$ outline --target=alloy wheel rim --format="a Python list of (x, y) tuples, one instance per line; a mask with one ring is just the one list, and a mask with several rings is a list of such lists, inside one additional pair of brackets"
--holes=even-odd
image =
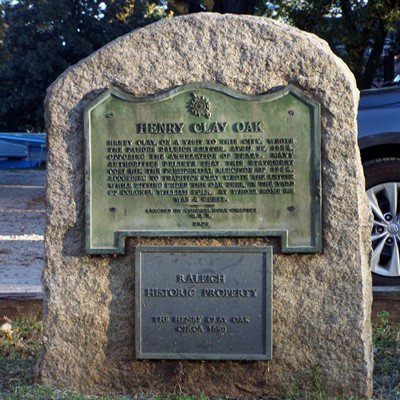
[(367, 195), (371, 205), (374, 216), (374, 220), (371, 237), (373, 251), (371, 263), (371, 270), (376, 274), (389, 277), (400, 277), (400, 259), (399, 255), (400, 241), (400, 192), (400, 182), (389, 182), (374, 186), (367, 190)]

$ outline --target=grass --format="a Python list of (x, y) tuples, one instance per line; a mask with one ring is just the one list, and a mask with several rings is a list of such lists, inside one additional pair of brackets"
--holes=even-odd
[[(34, 383), (34, 371), (42, 344), (42, 322), (23, 318), (11, 321), (6, 319), (4, 323), (0, 324), (0, 400), (126, 400), (134, 399), (139, 400), (208, 400), (207, 396), (195, 396), (170, 394), (151, 396), (147, 395), (130, 397), (122, 396), (111, 397), (89, 396), (66, 390), (56, 390)], [(400, 400), (400, 324), (393, 324), (389, 322), (388, 313), (384, 312), (380, 315), (380, 322), (373, 332), (374, 349), (375, 353), (374, 386), (375, 400)], [(324, 379), (317, 367), (304, 372), (300, 380), (308, 383), (307, 388), (301, 388), (280, 397), (275, 400), (358, 400), (354, 398), (339, 399), (327, 397)], [(213, 400), (223, 400), (217, 398)]]
[(26, 318), (23, 318), (13, 321), (6, 318), (4, 323), (0, 327), (0, 354), (2, 358), (6, 358), (11, 360), (20, 359), (32, 359), (37, 358), (41, 350), (42, 344), (42, 322)]
[(90, 396), (84, 395), (70, 391), (66, 390), (59, 390), (51, 389), (47, 387), (38, 385), (34, 385), (30, 387), (25, 386), (23, 387), (19, 387), (12, 393), (7, 394), (3, 395), (5, 397), (0, 397), (0, 399), (9, 400), (25, 400), (29, 399), (36, 400), (104, 400), (128, 400), (128, 397), (106, 397)]
[(6, 319), (4, 323), (0, 325), (0, 399), (2, 393), (12, 391), (17, 387), (33, 385), (34, 381), (34, 370), (42, 344), (42, 322), (23, 318), (15, 321)]
[(374, 360), (375, 364), (374, 371), (374, 382), (375, 394), (380, 399), (400, 399), (400, 323), (395, 324), (389, 323), (389, 314), (383, 311), (380, 315), (380, 322), (373, 332), (374, 354)]

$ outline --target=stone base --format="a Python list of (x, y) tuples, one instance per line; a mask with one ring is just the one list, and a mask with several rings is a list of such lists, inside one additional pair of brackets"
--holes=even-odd
[[(44, 272), (45, 302), (44, 328), (45, 334), (44, 349), (40, 363), (40, 379), (46, 384), (57, 387), (67, 387), (87, 393), (139, 393), (176, 392), (237, 397), (260, 397), (286, 392), (312, 378), (312, 371), (318, 371), (330, 395), (369, 397), (372, 393), (371, 286), (369, 262), (370, 240), (370, 211), (364, 190), (364, 179), (358, 150), (356, 121), (358, 94), (353, 76), (343, 62), (332, 53), (327, 44), (315, 36), (266, 18), (211, 14), (198, 14), (161, 21), (121, 37), (64, 73), (49, 89), (46, 105), (46, 114), (49, 149), (48, 162), (46, 254), (47, 264)], [(149, 95), (191, 82), (213, 82), (250, 95), (266, 93), (291, 83), (321, 105), (322, 200), (322, 254), (281, 254), (280, 244), (266, 238), (188, 238), (128, 239), (126, 254), (118, 256), (87, 256), (85, 249), (85, 182), (83, 108), (111, 85), (136, 96)], [(137, 245), (208, 246), (265, 246), (273, 244), (274, 248), (273, 309), (273, 359), (269, 361), (140, 361), (135, 358), (135, 249)]]

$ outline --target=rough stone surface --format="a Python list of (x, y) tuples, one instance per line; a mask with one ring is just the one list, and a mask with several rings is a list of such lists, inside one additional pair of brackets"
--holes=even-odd
[[(371, 396), (372, 359), (370, 318), (371, 296), (369, 265), (369, 209), (364, 195), (363, 176), (356, 139), (356, 110), (358, 94), (352, 75), (342, 61), (333, 55), (327, 44), (315, 36), (265, 18), (211, 14), (203, 14), (164, 20), (117, 39), (67, 71), (50, 87), (46, 103), (47, 128), (49, 144), (46, 247), (47, 263), (43, 278), (45, 293), (45, 343), (38, 374), (45, 384), (94, 393), (184, 392), (241, 397), (266, 396), (306, 384), (316, 370), (321, 374), (330, 394)], [(319, 102), (322, 110), (323, 254), (283, 255), (277, 242), (262, 238), (137, 238), (128, 240), (126, 256), (86, 256), (84, 244), (84, 163), (83, 106), (112, 85), (134, 95), (149, 95), (175, 86), (198, 81), (217, 83), (251, 95), (264, 93), (291, 83)], [(274, 244), (274, 271), (273, 360), (268, 362), (136, 361), (134, 351), (134, 250), (136, 245), (265, 245)]]

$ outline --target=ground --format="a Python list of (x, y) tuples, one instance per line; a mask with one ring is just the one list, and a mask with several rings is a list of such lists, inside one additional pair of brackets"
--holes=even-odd
[(46, 172), (43, 168), (33, 170), (0, 170), (0, 293), (38, 293), (42, 291), (40, 279), (44, 261), (44, 244), (43, 239), (45, 224), (45, 190)]

